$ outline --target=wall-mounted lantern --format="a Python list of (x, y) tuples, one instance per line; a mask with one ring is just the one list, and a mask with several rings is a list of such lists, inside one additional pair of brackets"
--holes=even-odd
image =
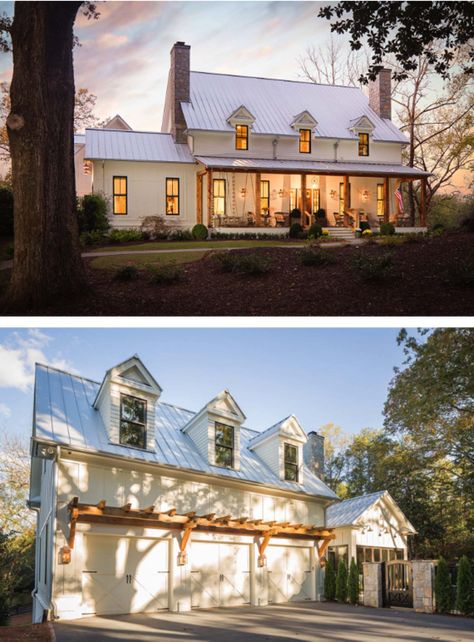
[(59, 564), (69, 564), (71, 561), (71, 550), (68, 546), (64, 546), (59, 549)]

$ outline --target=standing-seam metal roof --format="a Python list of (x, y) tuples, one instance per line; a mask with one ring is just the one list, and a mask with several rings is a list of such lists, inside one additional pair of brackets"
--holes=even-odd
[(326, 526), (332, 528), (354, 524), (359, 517), (388, 491), (379, 491), (373, 493), (348, 499), (328, 507), (326, 511)]
[(189, 163), (196, 163), (187, 145), (175, 143), (171, 134), (133, 131), (102, 129), (86, 129), (85, 138), (86, 147), (85, 158), (91, 160), (116, 160)]
[(298, 135), (291, 125), (297, 115), (308, 110), (317, 121), (315, 132), (317, 136), (338, 139), (356, 139), (357, 135), (350, 131), (352, 121), (366, 115), (375, 126), (372, 134), (373, 140), (407, 143), (408, 139), (390, 120), (380, 118), (369, 106), (367, 98), (360, 88), (318, 84), (307, 82), (200, 72), (190, 72), (190, 101), (181, 103), (188, 130), (234, 131), (227, 120), (242, 104), (256, 118), (251, 130), (257, 134), (264, 134), (294, 136)]
[(241, 448), (240, 471), (210, 465), (200, 454), (191, 438), (180, 430), (196, 413), (160, 401), (156, 403), (155, 451), (145, 451), (110, 442), (101, 415), (93, 406), (100, 384), (91, 380), (42, 365), (37, 365), (36, 370), (33, 436), (39, 440), (45, 440), (74, 448), (157, 464), (162, 464), (223, 477), (255, 482), (289, 491), (296, 491), (337, 501), (337, 495), (309, 470), (305, 467), (302, 484), (281, 480), (272, 471), (257, 455), (248, 448), (248, 443), (258, 432), (245, 427), (241, 427)]

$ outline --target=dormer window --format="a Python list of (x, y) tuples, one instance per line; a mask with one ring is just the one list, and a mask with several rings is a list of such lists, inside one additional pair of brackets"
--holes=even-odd
[(284, 478), (285, 480), (298, 482), (298, 452), (297, 447), (288, 443), (284, 443)]
[(234, 462), (234, 428), (231, 426), (216, 422), (215, 425), (215, 461), (216, 465), (229, 468), (233, 468)]
[(129, 395), (121, 394), (120, 399), (120, 435), (119, 440), (120, 444), (146, 449), (146, 417), (147, 405), (146, 401)]
[(365, 157), (369, 156), (369, 134), (367, 133), (360, 132), (358, 135), (359, 139), (358, 144), (358, 152), (359, 156), (365, 156)]
[(249, 129), (247, 125), (237, 124), (235, 127), (235, 146), (237, 150), (248, 150), (248, 135)]
[(299, 136), (299, 153), (311, 153), (311, 129), (300, 129)]

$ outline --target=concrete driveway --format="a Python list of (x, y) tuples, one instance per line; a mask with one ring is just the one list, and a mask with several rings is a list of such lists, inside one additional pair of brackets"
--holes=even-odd
[(128, 640), (139, 642), (288, 642), (292, 641), (317, 642), (364, 642), (368, 641), (413, 642), (433, 641), (466, 642), (474, 641), (474, 620), (460, 617), (417, 614), (410, 610), (372, 609), (325, 603), (303, 604), (299, 603), (259, 608), (243, 608), (197, 610), (185, 614), (167, 613), (95, 617), (67, 622), (63, 621), (54, 624), (57, 642), (107, 642), (111, 640)]

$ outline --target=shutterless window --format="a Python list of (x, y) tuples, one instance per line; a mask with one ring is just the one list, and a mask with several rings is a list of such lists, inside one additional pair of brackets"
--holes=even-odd
[(261, 180), (261, 211), (267, 210), (268, 211), (270, 207), (270, 180)]
[(297, 447), (290, 444), (284, 443), (284, 476), (285, 480), (294, 481), (298, 482), (298, 458)]
[(121, 395), (120, 402), (120, 443), (140, 448), (146, 448), (146, 401), (127, 395)]
[(225, 179), (213, 179), (213, 188), (214, 214), (220, 216), (224, 216), (226, 208), (226, 186)]
[(359, 133), (359, 142), (358, 144), (359, 156), (369, 156), (369, 134), (367, 133)]
[(234, 427), (215, 422), (215, 464), (223, 467), (232, 468), (234, 464)]
[(166, 178), (166, 215), (179, 215), (179, 178)]
[(248, 150), (248, 125), (236, 125), (235, 132), (235, 145), (237, 150)]
[(384, 216), (385, 205), (384, 202), (384, 184), (377, 184), (377, 216)]
[(311, 129), (300, 129), (299, 150), (300, 153), (311, 153)]
[(113, 215), (127, 215), (127, 177), (119, 176), (113, 176)]

